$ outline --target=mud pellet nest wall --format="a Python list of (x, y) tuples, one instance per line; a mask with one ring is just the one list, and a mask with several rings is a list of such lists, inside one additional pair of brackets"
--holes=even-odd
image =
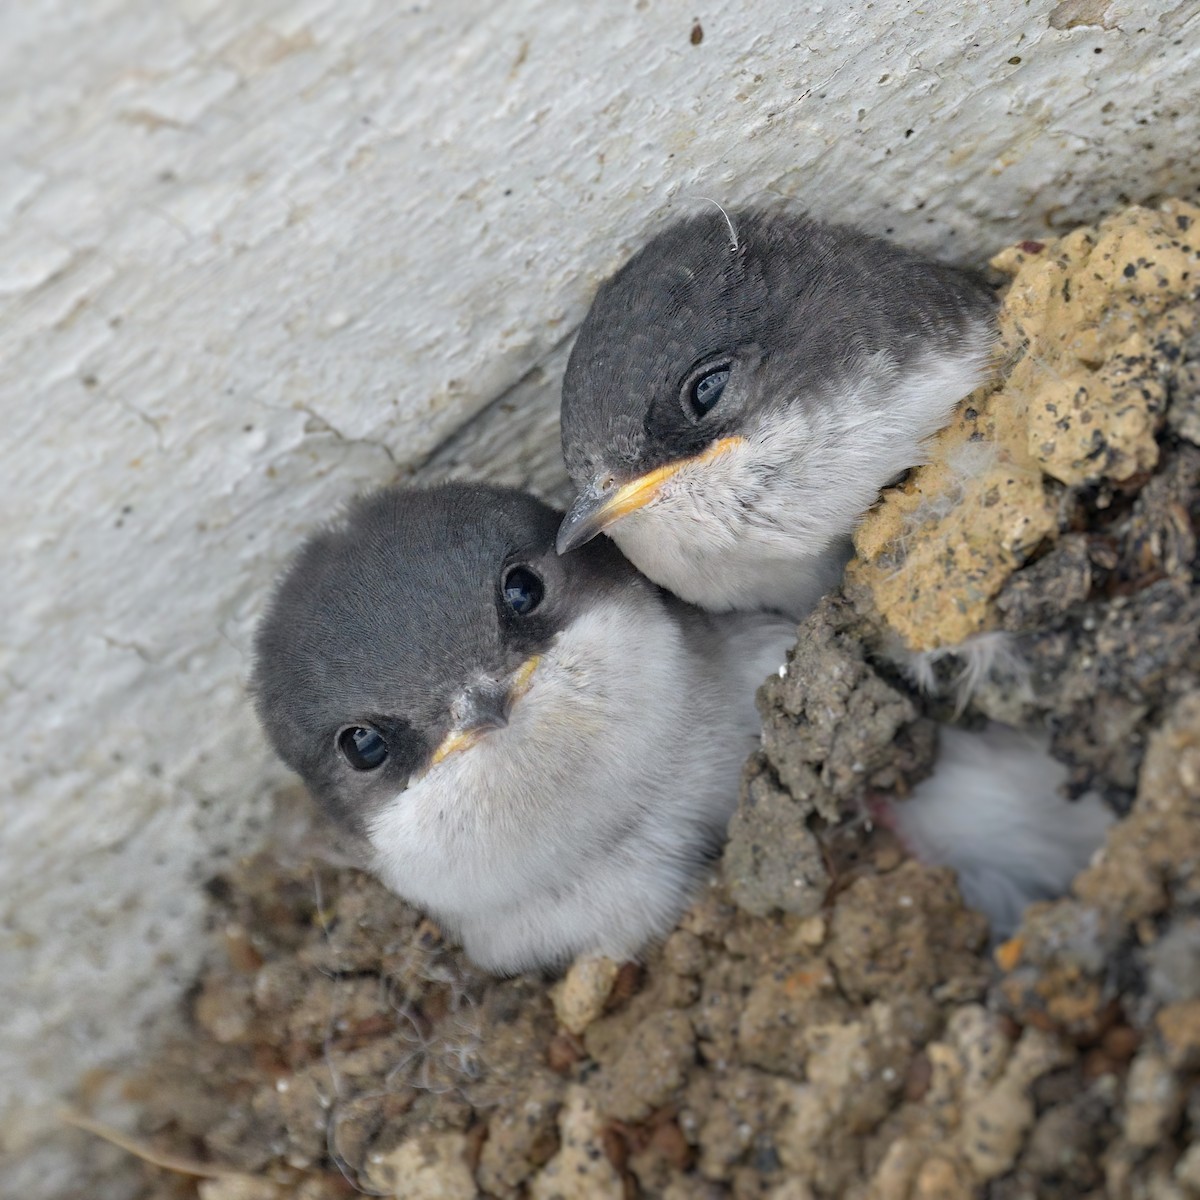
[[(786, 671), (762, 687), (763, 750), (749, 763), (721, 869), (674, 933), (639, 965), (583, 960), (562, 979), (491, 980), (472, 969), (430, 923), (353, 869), (256, 859), (211, 886), (225, 950), (189, 998), (189, 1034), (130, 1071), (127, 1090), (142, 1112), (139, 1148), (175, 1154), (175, 1170), (146, 1166), (142, 1196), (258, 1200), (375, 1194), (425, 1198), (742, 1198), (1200, 1197), (1200, 435), (1200, 210), (1172, 200), (1153, 210), (1133, 208), (1051, 243), (1021, 243), (992, 263), (1009, 281), (1002, 315), (1001, 382), (967, 399), (922, 468), (889, 492), (861, 527), (847, 583), (804, 623)], [(925, 701), (890, 665), (896, 644), (932, 651), (989, 630), (1012, 634), (1028, 670), (981, 686), (961, 717), (1048, 726), (1077, 791), (1099, 790), (1122, 818), (1068, 897), (1032, 908), (1015, 938), (994, 948), (981, 918), (963, 908), (951, 872), (919, 866), (860, 815), (871, 790), (903, 790), (929, 769), (949, 701)]]

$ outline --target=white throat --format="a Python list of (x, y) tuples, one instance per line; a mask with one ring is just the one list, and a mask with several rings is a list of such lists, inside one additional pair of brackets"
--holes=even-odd
[(759, 728), (753, 697), (758, 683), (782, 661), (795, 633), (789, 621), (761, 615), (723, 618), (722, 637), (708, 637), (710, 653), (698, 653), (675, 614), (652, 591), (641, 589), (590, 610), (556, 637), (505, 728), (493, 731), (470, 749), (450, 756), (412, 784), (376, 817), (369, 831), (374, 869), (389, 888), (429, 910), (461, 938), (470, 956), (483, 967), (510, 972), (592, 951), (624, 958), (669, 929), (687, 901), (705, 855), (719, 843), (736, 802), (740, 770)]
[(992, 334), (983, 322), (954, 352), (931, 352), (902, 371), (885, 353), (865, 359), (856, 376), (810, 405), (792, 403), (766, 413), (741, 444), (708, 461), (680, 469), (652, 504), (617, 521), (610, 532), (624, 553), (645, 574), (684, 599), (712, 611), (776, 608), (800, 620), (837, 581), (849, 554), (849, 535), (889, 480), (924, 460), (927, 440), (947, 423), (956, 404), (983, 380), (990, 359)]

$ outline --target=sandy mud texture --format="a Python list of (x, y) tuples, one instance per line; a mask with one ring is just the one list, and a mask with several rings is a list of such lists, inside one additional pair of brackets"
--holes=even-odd
[[(889, 492), (862, 526), (845, 587), (806, 621), (785, 672), (761, 689), (764, 747), (748, 766), (725, 860), (679, 928), (639, 966), (581, 961), (561, 980), (489, 980), (471, 968), (430, 923), (353, 869), (259, 859), (212, 883), (214, 922), (225, 946), (188, 1001), (189, 1034), (131, 1069), (126, 1088), (141, 1110), (141, 1143), (226, 1172), (200, 1181), (147, 1165), (140, 1194), (227, 1200), (317, 1199), (372, 1194), (436, 1198), (873, 1198), (1200, 1197), (1200, 598), (1196, 538), (1200, 522), (1200, 210), (1169, 201), (1156, 210), (1134, 208), (1048, 244), (1022, 243), (993, 262), (1009, 282), (1002, 319), (1002, 383), (968, 398), (923, 467)], [(1033, 908), (1014, 939), (991, 948), (983, 919), (963, 909), (951, 872), (919, 866), (861, 816), (872, 793), (905, 791), (934, 761), (938, 720), (954, 713), (955, 659), (938, 662), (947, 699), (924, 700), (892, 665), (897, 645), (932, 651), (996, 629), (1015, 635), (1030, 671), (984, 684), (961, 716), (1048, 726), (1077, 790), (1098, 789), (1123, 817), (1068, 897)]]

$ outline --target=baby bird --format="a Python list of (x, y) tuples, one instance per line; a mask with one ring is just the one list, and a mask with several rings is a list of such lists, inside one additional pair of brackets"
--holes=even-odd
[[(714, 612), (776, 610), (801, 619), (838, 580), (851, 553), (850, 532), (887, 483), (924, 460), (928, 439), (947, 423), (956, 404), (986, 377), (994, 340), (995, 299), (983, 281), (967, 271), (930, 261), (876, 238), (781, 211), (710, 212), (680, 221), (656, 237), (602, 287), (578, 334), (563, 384), (562, 437), (566, 465), (579, 493), (557, 535), (559, 553), (577, 550), (605, 530), (640, 570), (677, 595)], [(1067, 772), (1050, 756), (1044, 740), (994, 725), (977, 734), (946, 728), (941, 766), (908, 800), (891, 806), (888, 821), (916, 855), (957, 868), (964, 896), (987, 913), (997, 936), (1009, 932), (1027, 902), (1062, 892), (1099, 844), (1112, 817), (1096, 797), (1069, 804), (1057, 794)]]
[(642, 578), (605, 538), (564, 559), (554, 553), (560, 514), (524, 493), (480, 485), (451, 484), (426, 490), (389, 489), (355, 503), (344, 518), (311, 537), (279, 584), (257, 632), (252, 684), (261, 721), (277, 753), (300, 775), (326, 812), (365, 843), (367, 864), (393, 891), (431, 913), (483, 968), (502, 974), (558, 965), (581, 952), (626, 958), (672, 927), (724, 837), (743, 763), (758, 735), (755, 688), (781, 661), (795, 634), (790, 621), (768, 614), (711, 615), (689, 606)]
[(851, 553), (850, 534), (885, 485), (923, 459), (928, 438), (946, 424), (957, 402), (984, 380), (993, 344), (994, 295), (968, 272), (930, 262), (881, 240), (778, 211), (693, 216), (660, 233), (601, 289), (578, 334), (563, 384), (562, 437), (565, 461), (579, 494), (559, 532), (558, 549), (566, 553), (606, 529), (635, 565), (678, 596), (712, 611), (774, 608), (800, 618), (836, 582)]

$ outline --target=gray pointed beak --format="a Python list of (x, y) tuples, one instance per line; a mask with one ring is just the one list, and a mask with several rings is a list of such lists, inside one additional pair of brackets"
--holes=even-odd
[(601, 477), (582, 490), (561, 524), (556, 541), (556, 549), (560, 555), (583, 545), (617, 521), (654, 503), (680, 472), (702, 469), (709, 463), (745, 443), (745, 437), (737, 435), (718, 439), (698, 454), (651, 469), (644, 474), (618, 485), (611, 475)]
[(602, 476), (582, 490), (561, 524), (555, 548), (560, 555), (583, 545), (620, 519), (643, 508), (657, 499), (665, 484), (677, 473), (683, 463), (676, 463), (654, 469), (625, 483), (618, 484), (612, 475)]
[(561, 524), (556, 538), (556, 549), (559, 556), (584, 545), (600, 533), (610, 521), (606, 509), (612, 492), (601, 491), (593, 482), (580, 492)]
[(450, 755), (467, 749), (476, 744), (489, 732), (508, 726), (512, 708), (528, 691), (541, 656), (535, 655), (526, 660), (509, 679), (501, 681), (485, 679), (466, 689), (458, 696), (451, 707), (452, 728), (432, 755), (430, 766), (435, 766)]
[(508, 723), (510, 700), (508, 688), (489, 681), (488, 683), (471, 687), (460, 696), (453, 707), (452, 712), (456, 727), (462, 731), (481, 734), (490, 730), (504, 728)]

